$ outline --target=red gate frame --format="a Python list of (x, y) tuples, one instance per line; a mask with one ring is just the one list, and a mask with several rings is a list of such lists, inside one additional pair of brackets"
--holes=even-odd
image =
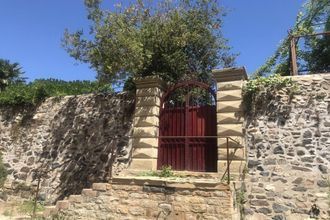
[[(164, 103), (170, 94), (174, 91), (179, 88), (194, 87), (198, 87), (206, 90), (210, 93), (211, 93), (214, 98), (215, 104), (216, 102), (216, 94), (212, 89), (211, 85), (209, 85), (205, 83), (193, 80), (189, 80), (187, 81), (178, 83), (170, 87), (169, 88), (163, 95), (161, 98), (160, 103), (160, 114), (158, 115), (161, 115), (162, 111), (164, 108)], [(185, 137), (185, 158), (189, 158), (189, 154), (188, 147), (189, 149), (189, 144), (188, 139), (190, 138), (186, 135), (182, 137)], [(185, 114), (188, 115), (189, 100), (188, 103), (186, 100), (185, 105)], [(158, 143), (159, 141), (158, 147), (160, 147), (161, 139), (160, 135), (159, 138)], [(191, 161), (186, 161), (186, 163), (185, 167), (187, 167), (187, 164)], [(189, 124), (189, 121), (186, 121), (185, 125)], [(157, 165), (159, 162), (159, 157), (157, 160)], [(157, 166), (159, 168), (160, 168), (158, 164)], [(186, 120), (188, 119), (187, 117)], [(159, 148), (158, 151), (159, 153)]]
[(204, 89), (209, 91), (213, 96), (216, 102), (216, 94), (211, 88), (211, 86), (205, 83), (197, 81), (192, 80), (188, 80), (190, 81), (183, 82), (176, 84), (175, 85), (170, 87), (164, 94), (161, 98), (161, 100), (160, 105), (162, 109), (164, 102), (169, 95), (174, 91), (179, 88), (183, 87), (183, 88), (191, 86), (196, 86)]

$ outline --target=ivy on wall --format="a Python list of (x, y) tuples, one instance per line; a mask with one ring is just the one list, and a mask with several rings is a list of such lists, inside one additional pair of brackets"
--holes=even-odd
[(244, 110), (245, 114), (253, 114), (260, 109), (267, 106), (273, 100), (275, 100), (277, 92), (284, 88), (288, 90), (289, 96), (292, 97), (296, 93), (298, 89), (297, 84), (293, 81), (291, 77), (283, 77), (279, 74), (275, 74), (267, 77), (258, 76), (254, 79), (247, 82), (243, 88), (243, 98)]

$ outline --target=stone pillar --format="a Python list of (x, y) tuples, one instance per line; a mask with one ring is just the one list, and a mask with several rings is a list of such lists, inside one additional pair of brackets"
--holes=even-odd
[[(244, 81), (248, 78), (244, 68), (231, 68), (220, 70), (214, 70), (213, 74), (217, 82), (217, 125), (218, 147), (218, 173), (224, 173), (227, 168), (227, 136), (234, 140), (229, 139), (229, 150), (230, 170), (231, 174), (239, 174), (244, 169), (246, 157), (246, 151), (243, 136), (243, 125), (242, 102), (242, 89)], [(235, 141), (239, 142), (238, 145)]]
[(135, 81), (137, 89), (136, 94), (136, 106), (134, 115), (132, 141), (132, 160), (129, 169), (141, 171), (146, 170), (157, 170), (158, 143), (159, 125), (159, 119), (160, 101), (162, 93), (163, 86), (163, 82), (159, 78), (154, 76), (149, 76), (151, 77), (137, 78), (136, 77)]

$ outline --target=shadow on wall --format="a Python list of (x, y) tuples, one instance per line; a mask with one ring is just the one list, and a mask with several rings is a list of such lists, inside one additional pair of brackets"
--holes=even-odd
[(127, 149), (134, 105), (134, 99), (127, 94), (107, 95), (100, 94), (91, 99), (86, 99), (82, 102), (75, 97), (69, 99), (54, 118), (51, 128), (49, 142), (45, 144), (41, 153), (40, 158), (41, 165), (38, 169), (40, 170), (49, 171), (42, 185), (45, 186), (52, 186), (50, 194), (56, 194), (58, 197), (50, 200), (58, 200), (72, 194), (79, 194), (83, 188), (90, 187), (93, 182), (107, 182), (111, 177), (112, 169), (117, 155), (122, 156), (129, 153)]
[[(285, 125), (286, 121), (290, 116), (292, 109), (291, 103), (293, 96), (287, 94), (292, 92), (288, 88), (288, 90), (283, 89), (280, 91), (275, 91), (274, 93), (268, 92), (263, 93), (256, 95), (253, 101), (251, 100), (245, 101), (243, 107), (245, 114), (247, 128), (251, 123), (254, 125), (256, 118), (263, 116), (267, 117), (269, 121), (276, 122), (279, 127)], [(251, 105), (253, 107), (247, 107), (247, 105)], [(273, 94), (277, 92), (279, 94)]]

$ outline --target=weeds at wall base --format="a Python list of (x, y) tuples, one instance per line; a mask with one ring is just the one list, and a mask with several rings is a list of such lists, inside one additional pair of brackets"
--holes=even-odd
[(143, 172), (138, 175), (142, 176), (146, 176), (163, 177), (165, 178), (170, 177), (181, 177), (176, 175), (175, 175), (173, 171), (171, 166), (163, 166), (160, 171), (151, 171)]

